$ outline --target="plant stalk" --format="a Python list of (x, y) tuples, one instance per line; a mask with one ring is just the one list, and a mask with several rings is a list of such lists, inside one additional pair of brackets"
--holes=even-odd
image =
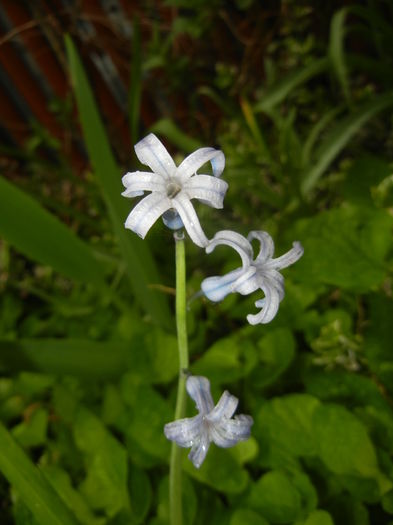
[[(176, 244), (176, 321), (179, 356), (179, 375), (177, 397), (175, 413), (175, 420), (183, 418), (185, 414), (186, 400), (186, 391), (185, 386), (189, 364), (186, 316), (186, 278), (185, 247), (184, 234), (181, 232), (176, 232), (174, 236)], [(182, 525), (183, 521), (182, 502), (182, 450), (174, 441), (172, 444), (170, 462), (169, 485), (170, 521), (170, 525)]]

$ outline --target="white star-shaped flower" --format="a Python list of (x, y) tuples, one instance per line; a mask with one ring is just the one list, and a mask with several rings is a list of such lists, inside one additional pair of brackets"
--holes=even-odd
[[(172, 229), (179, 229), (184, 227), (194, 243), (201, 247), (205, 247), (208, 243), (208, 239), (202, 229), (197, 215), (190, 199), (196, 199), (215, 208), (222, 208), (225, 194), (228, 187), (227, 183), (219, 178), (225, 166), (225, 158), (222, 151), (207, 147), (199, 149), (187, 157), (177, 166), (159, 139), (154, 134), (150, 134), (135, 145), (135, 153), (142, 164), (149, 166), (152, 172), (143, 172), (139, 171), (128, 173), (122, 177), (122, 182), (127, 189), (121, 194), (126, 197), (134, 197), (143, 195), (144, 191), (152, 191), (149, 195), (142, 199), (134, 208), (125, 221), (125, 227), (130, 229), (143, 238), (158, 218), (162, 215), (165, 224)], [(197, 174), (197, 170), (207, 162), (211, 163), (214, 176)]]
[(191, 418), (185, 418), (166, 424), (164, 428), (164, 432), (167, 439), (174, 441), (181, 447), (187, 448), (192, 447), (188, 457), (193, 463), (196, 468), (200, 467), (206, 457), (211, 441), (220, 447), (227, 448), (235, 445), (240, 441), (246, 441), (250, 436), (250, 431), (253, 421), (252, 416), (238, 415), (232, 418), (238, 404), (238, 399), (225, 390), (215, 407), (210, 390), (210, 383), (207, 378), (200, 376), (188, 376), (186, 383), (187, 391), (191, 398), (195, 401), (199, 414)]
[[(284, 297), (284, 278), (278, 271), (296, 262), (303, 254), (304, 250), (299, 242), (293, 242), (293, 248), (279, 258), (273, 259), (274, 251), (274, 241), (267, 232), (259, 231), (251, 231), (247, 239), (238, 233), (224, 229), (215, 235), (206, 248), (206, 253), (211, 253), (217, 245), (224, 244), (234, 248), (239, 254), (242, 260), (242, 267), (232, 271), (225, 275), (210, 277), (204, 280), (201, 285), (202, 290), (206, 297), (215, 302), (220, 301), (229, 293), (237, 292), (245, 296), (261, 288), (266, 297), (255, 302), (256, 307), (262, 310), (256, 315), (249, 314), (247, 318), (248, 322), (253, 325), (260, 323), (269, 323), (276, 315), (281, 301)], [(254, 261), (253, 245), (249, 242), (253, 239), (257, 239), (260, 243), (260, 251)]]

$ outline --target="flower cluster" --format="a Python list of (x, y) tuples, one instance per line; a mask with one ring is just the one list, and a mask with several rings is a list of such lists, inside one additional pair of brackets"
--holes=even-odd
[[(150, 134), (135, 145), (136, 154), (141, 163), (149, 167), (151, 172), (139, 171), (128, 173), (121, 179), (126, 189), (122, 195), (129, 198), (143, 196), (145, 191), (150, 191), (149, 195), (143, 197), (126, 219), (125, 226), (143, 238), (160, 216), (166, 226), (174, 230), (185, 229), (193, 242), (209, 254), (219, 245), (226, 245), (237, 251), (243, 265), (225, 275), (206, 278), (201, 285), (202, 293), (213, 302), (221, 301), (230, 293), (248, 295), (260, 289), (264, 293), (264, 297), (256, 301), (255, 306), (261, 310), (255, 315), (249, 314), (246, 318), (251, 325), (269, 323), (276, 315), (284, 295), (284, 278), (278, 271), (296, 262), (304, 254), (300, 242), (294, 242), (292, 249), (280, 257), (274, 258), (274, 242), (270, 235), (263, 231), (251, 231), (247, 238), (234, 231), (225, 230), (217, 232), (210, 241), (203, 230), (191, 200), (195, 199), (214, 208), (222, 208), (228, 184), (220, 178), (225, 166), (225, 158), (222, 152), (213, 148), (201, 148), (188, 156), (177, 167), (164, 146), (154, 134)], [(165, 425), (164, 432), (167, 438), (182, 447), (191, 447), (189, 458), (196, 468), (200, 467), (206, 456), (211, 442), (221, 447), (230, 447), (241, 441), (248, 439), (253, 421), (250, 416), (243, 415), (233, 416), (238, 404), (237, 398), (225, 391), (215, 407), (210, 391), (210, 384), (207, 378), (196, 376), (189, 376), (186, 382), (187, 392), (194, 401), (199, 412), (196, 416), (175, 421)], [(210, 161), (213, 175), (199, 174), (198, 170)], [(259, 253), (255, 258), (251, 242), (254, 238), (260, 245)]]
[[(293, 248), (281, 257), (273, 259), (274, 243), (270, 235), (263, 231), (251, 231), (247, 239), (234, 231), (225, 230), (217, 232), (210, 241), (205, 234), (191, 201), (195, 199), (214, 208), (222, 208), (228, 184), (219, 178), (225, 167), (224, 153), (213, 148), (201, 148), (188, 156), (177, 167), (164, 146), (154, 134), (150, 134), (135, 145), (135, 152), (141, 163), (150, 167), (151, 172), (138, 171), (125, 174), (122, 181), (126, 189), (122, 195), (126, 197), (142, 196), (146, 190), (152, 192), (137, 204), (126, 219), (125, 226), (144, 238), (149, 230), (160, 216), (168, 227), (175, 230), (184, 228), (195, 244), (206, 249), (206, 253), (211, 253), (217, 245), (224, 244), (236, 250), (241, 257), (242, 267), (222, 276), (209, 277), (202, 282), (202, 291), (207, 298), (214, 302), (221, 301), (230, 293), (236, 292), (247, 296), (260, 288), (265, 296), (255, 302), (256, 307), (261, 309), (259, 313), (246, 316), (249, 324), (268, 323), (276, 316), (281, 301), (284, 297), (284, 280), (279, 271), (297, 261), (303, 255), (303, 248), (299, 242), (293, 242)], [(213, 175), (200, 174), (196, 172), (207, 162), (211, 163)], [(260, 250), (255, 260), (250, 240), (257, 239), (260, 244)]]

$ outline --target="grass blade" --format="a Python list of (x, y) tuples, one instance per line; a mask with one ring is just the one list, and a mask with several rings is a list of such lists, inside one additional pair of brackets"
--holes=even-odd
[(349, 103), (351, 98), (350, 93), (348, 76), (344, 51), (344, 40), (346, 31), (345, 26), (345, 21), (348, 11), (345, 7), (336, 12), (332, 18), (330, 30), (329, 51), (329, 57), (334, 71), (341, 86), (345, 99)]
[(4, 426), (0, 422), (0, 470), (10, 483), (17, 491), (23, 501), (33, 514), (40, 525), (77, 525), (78, 523), (63, 502), (56, 491), (52, 487), (40, 471), (31, 461)]
[(172, 120), (168, 119), (161, 119), (154, 124), (150, 129), (153, 133), (158, 133), (163, 135), (169, 140), (183, 151), (187, 153), (190, 153), (203, 146), (204, 145), (197, 140), (190, 137), (181, 131), (175, 124)]
[(104, 269), (94, 256), (92, 250), (58, 219), (40, 206), (40, 204), (28, 195), (0, 176), (0, 233), (5, 239), (22, 253), (36, 261), (49, 266), (66, 276), (79, 281), (100, 285), (104, 283)]
[(378, 97), (377, 99), (364, 105), (361, 109), (345, 118), (334, 127), (316, 152), (314, 156), (316, 160), (309, 170), (305, 173), (301, 187), (303, 195), (307, 195), (313, 188), (329, 165), (343, 149), (349, 141), (364, 124), (375, 115), (389, 106), (393, 105), (393, 93), (389, 93)]
[(316, 60), (302, 69), (290, 74), (277, 84), (268, 90), (261, 101), (254, 106), (254, 112), (265, 112), (269, 114), (274, 107), (285, 99), (289, 94), (292, 91), (297, 87), (311, 78), (327, 70), (329, 66), (329, 61), (327, 58)]
[(150, 288), (151, 284), (159, 283), (158, 273), (147, 244), (135, 235), (125, 230), (124, 221), (130, 210), (126, 200), (121, 196), (122, 188), (119, 168), (116, 164), (91, 88), (76, 49), (70, 37), (66, 35), (65, 40), (73, 85), (83, 132), (90, 159), (96, 176), (100, 184), (118, 242), (127, 266), (127, 272), (133, 290), (137, 299), (154, 321), (163, 326), (167, 327), (172, 325), (166, 298), (158, 292)]

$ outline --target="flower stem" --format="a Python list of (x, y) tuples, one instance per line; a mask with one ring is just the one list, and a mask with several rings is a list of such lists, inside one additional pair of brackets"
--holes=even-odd
[[(185, 246), (184, 235), (177, 231), (174, 236), (176, 243), (176, 321), (179, 356), (179, 375), (177, 397), (175, 413), (175, 420), (183, 418), (185, 414), (186, 399), (186, 395), (185, 385), (189, 363), (186, 317), (186, 279)], [(182, 496), (181, 492), (182, 480), (182, 451), (174, 441), (171, 449), (169, 483), (170, 519), (170, 525), (182, 525)]]

